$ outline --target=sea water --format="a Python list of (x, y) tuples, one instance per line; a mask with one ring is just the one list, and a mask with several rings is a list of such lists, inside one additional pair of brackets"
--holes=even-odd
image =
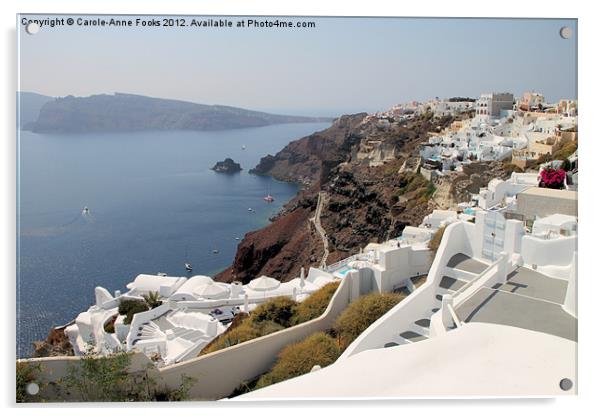
[[(101, 285), (110, 291), (121, 290), (140, 273), (154, 274), (162, 272), (175, 276), (187, 276), (183, 263), (192, 263), (194, 274), (213, 275), (231, 264), (238, 244), (247, 232), (263, 227), (297, 191), (297, 186), (248, 173), (268, 153), (274, 154), (291, 141), (327, 127), (327, 123), (303, 123), (210, 132), (175, 131), (98, 134), (38, 134), (20, 131), (18, 160), (17, 357), (31, 356), (33, 340), (45, 338), (51, 327), (67, 323), (94, 303), (94, 288)], [(242, 165), (243, 171), (235, 174), (214, 173), (210, 167), (227, 157)], [(276, 200), (267, 204), (262, 198), (269, 192)]]

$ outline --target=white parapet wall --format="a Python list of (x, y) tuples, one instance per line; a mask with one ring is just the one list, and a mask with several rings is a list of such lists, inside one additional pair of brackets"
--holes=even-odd
[(263, 373), (268, 371), (275, 362), (279, 353), (285, 346), (299, 341), (316, 332), (328, 330), (339, 315), (347, 306), (352, 299), (352, 279), (343, 279), (333, 296), (327, 309), (319, 318), (249, 341), (187, 361), (159, 369), (160, 383), (167, 388), (174, 389), (180, 385), (183, 376), (188, 376), (196, 379), (190, 390), (190, 397), (196, 399), (211, 400), (225, 397), (244, 382), (249, 381)]
[(398, 247), (392, 247), (383, 248), (379, 250), (379, 263), (380, 267), (374, 271), (378, 284), (378, 288), (381, 293), (389, 292), (403, 284), (410, 278), (427, 274), (431, 265), (432, 259), (431, 250), (426, 245), (422, 247), (417, 247), (409, 245)]
[(353, 342), (343, 353), (337, 362), (363, 351), (371, 349), (380, 348), (391, 339), (392, 334), (399, 333), (400, 328), (408, 327), (415, 321), (416, 317), (420, 316), (428, 310), (434, 302), (439, 281), (451, 257), (459, 252), (472, 257), (473, 251), (470, 241), (475, 229), (474, 223), (456, 222), (447, 226), (442, 238), (440, 248), (437, 252), (433, 261), (425, 283), (388, 312), (376, 321)]
[(525, 264), (531, 266), (535, 265), (536, 267), (544, 265), (551, 271), (554, 268), (562, 268), (569, 267), (573, 261), (573, 257), (577, 247), (577, 236), (565, 237), (561, 237), (549, 240), (531, 236), (524, 236), (522, 240), (522, 249), (521, 253)]

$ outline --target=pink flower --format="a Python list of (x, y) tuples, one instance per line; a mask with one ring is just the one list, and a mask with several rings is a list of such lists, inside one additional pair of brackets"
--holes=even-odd
[(549, 167), (543, 169), (540, 173), (540, 187), (559, 189), (564, 187), (564, 183), (566, 176), (566, 172), (562, 169), (554, 169)]

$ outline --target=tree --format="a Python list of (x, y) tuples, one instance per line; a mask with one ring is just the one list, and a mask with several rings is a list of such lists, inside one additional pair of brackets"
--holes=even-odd
[(157, 292), (150, 292), (144, 295), (143, 294), (143, 298), (147, 305), (148, 305), (149, 309), (153, 309), (161, 305), (162, 305), (162, 301), (160, 299), (160, 294)]

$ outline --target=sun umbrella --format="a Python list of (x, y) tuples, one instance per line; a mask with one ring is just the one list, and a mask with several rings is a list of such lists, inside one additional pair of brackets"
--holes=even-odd
[(214, 282), (203, 284), (194, 289), (194, 293), (200, 297), (204, 298), (209, 299), (221, 298), (229, 295), (229, 290), (224, 286), (218, 284)]
[(280, 286), (280, 282), (273, 278), (264, 275), (260, 277), (251, 281), (248, 285), (249, 288), (256, 291), (269, 291), (277, 288)]

